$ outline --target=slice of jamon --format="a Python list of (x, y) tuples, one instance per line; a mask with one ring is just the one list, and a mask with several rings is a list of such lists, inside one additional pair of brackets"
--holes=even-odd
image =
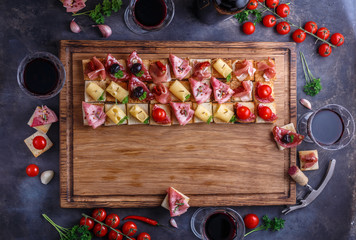
[(268, 98), (263, 98), (259, 97), (258, 93), (258, 89), (265, 84), (261, 84), (260, 82), (257, 82), (255, 92), (255, 99), (259, 101), (260, 102), (265, 103), (269, 103), (274, 101), (274, 97), (273, 99), (272, 94), (267, 97)]
[(191, 68), (191, 67), (188, 60), (184, 60), (174, 55), (170, 54), (169, 56), (169, 60), (172, 66), (174, 74), (177, 79), (181, 80), (190, 72)]
[(190, 206), (189, 206), (187, 198), (182, 194), (174, 189), (174, 188), (171, 187), (167, 190), (169, 202), (169, 208), (171, 217), (179, 216), (186, 212), (187, 210)]
[(310, 168), (315, 165), (315, 163), (319, 162), (318, 161), (318, 158), (316, 156), (314, 152), (307, 154), (302, 156), (301, 160), (300, 158), (301, 168), (305, 169), (306, 168)]
[(187, 124), (192, 118), (194, 114), (194, 110), (192, 110), (189, 103), (182, 103), (170, 102), (170, 105), (172, 108), (176, 118), (178, 120), (179, 124), (183, 126)]
[(234, 93), (234, 91), (226, 84), (220, 81), (213, 77), (211, 79), (211, 84), (213, 88), (215, 101), (216, 101), (221, 104), (228, 101)]
[[(158, 122), (155, 120), (156, 122), (161, 124), (166, 124), (171, 123), (171, 120), (169, 116), (168, 115), (167, 113), (165, 119), (159, 122)], [(165, 110), (158, 105), (156, 104), (155, 103), (152, 109), (152, 113), (153, 112), (158, 109), (161, 109), (165, 111)]]
[(209, 61), (204, 61), (206, 62), (194, 62), (193, 73), (192, 77), (197, 80), (202, 81), (200, 80), (208, 79), (211, 77), (211, 73), (209, 70), (210, 65), (211, 65)]
[[(254, 122), (255, 118), (256, 120), (256, 116), (250, 109), (250, 116), (246, 119), (242, 119), (238, 118), (238, 122), (245, 122), (247, 123)], [(236, 106), (236, 113), (238, 109), (239, 108), (244, 106), (244, 105), (237, 103)]]
[(205, 102), (210, 98), (212, 91), (212, 90), (209, 85), (205, 82), (198, 81), (192, 78), (190, 78), (189, 81), (192, 91), (194, 97), (197, 103), (200, 104)]
[(150, 64), (149, 68), (149, 72), (151, 76), (154, 83), (157, 84), (161, 83), (168, 82), (171, 80), (171, 76), (170, 71), (169, 64), (163, 64), (162, 62), (158, 61), (151, 64)]
[(149, 101), (153, 99), (154, 99), (154, 97), (153, 95), (145, 84), (137, 78), (133, 76), (132, 75), (129, 81), (129, 91), (132, 98), (136, 98), (133, 95), (134, 90), (138, 87), (142, 87), (145, 95), (146, 95), (146, 97), (142, 99), (140, 99), (138, 100), (145, 101)]
[(253, 84), (252, 81), (242, 81), (242, 85), (235, 89), (234, 88), (234, 92), (233, 97), (238, 97), (242, 100), (240, 101), (249, 101), (251, 100), (252, 88)]
[(45, 105), (44, 106), (36, 108), (31, 126), (31, 127), (35, 127), (53, 123), (58, 121), (58, 119), (55, 113)]
[(154, 97), (158, 102), (162, 104), (166, 104), (170, 102), (171, 101), (171, 97), (170, 93), (168, 89), (165, 85), (161, 84), (159, 84), (153, 87), (152, 92), (154, 96)]
[(85, 74), (87, 74), (90, 80), (94, 80), (99, 78), (99, 76), (101, 80), (104, 80), (106, 77), (106, 73), (105, 68), (102, 62), (94, 56), (91, 60), (87, 65), (87, 67), (85, 71)]
[(267, 63), (265, 62), (258, 62), (257, 65), (257, 70), (260, 71), (264, 71), (264, 73), (263, 77), (267, 80), (272, 79), (276, 74), (275, 65), (273, 61), (269, 58), (268, 59)]
[(87, 6), (85, 4), (86, 0), (61, 0), (63, 4), (63, 8), (64, 7), (66, 8), (66, 12), (70, 12), (75, 13), (79, 11), (85, 7)]
[(142, 68), (141, 67), (140, 76), (130, 73), (133, 75), (134, 75), (140, 79), (141, 81), (146, 80), (151, 80), (152, 78), (150, 75), (148, 70), (143, 63), (142, 59), (139, 57), (136, 51), (133, 51), (129, 56), (127, 60), (127, 65), (130, 72), (131, 67), (136, 63), (140, 63)]
[(83, 109), (85, 114), (85, 118), (88, 122), (88, 125), (92, 127), (94, 129), (105, 123), (106, 118), (106, 114), (104, 112), (104, 107), (99, 105), (91, 104), (87, 103), (83, 101), (82, 104)]
[[(108, 54), (105, 60), (105, 65), (104, 65), (107, 72), (112, 80), (116, 82), (121, 81), (123, 81), (129, 79), (129, 75), (126, 71), (126, 70), (122, 64), (115, 58), (110, 54)], [(113, 74), (112, 75), (110, 69), (112, 65), (117, 64), (118, 64), (122, 73), (122, 77), (118, 78)]]
[(237, 78), (239, 81), (243, 81), (248, 76), (253, 76), (256, 70), (253, 66), (253, 64), (251, 61), (247, 61), (246, 58), (244, 61), (240, 63), (240, 62), (235, 63), (235, 69), (234, 73)]
[[(273, 135), (276, 142), (281, 146), (285, 148), (288, 148), (295, 147), (301, 143), (303, 141), (304, 137), (304, 136), (294, 132), (275, 126), (273, 129)], [(291, 140), (291, 142), (287, 143), (283, 141), (282, 140), (285, 135), (289, 135)]]

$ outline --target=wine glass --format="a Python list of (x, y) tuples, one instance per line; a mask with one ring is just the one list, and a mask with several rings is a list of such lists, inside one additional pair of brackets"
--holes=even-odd
[(313, 112), (309, 112), (305, 114), (299, 119), (298, 124), (298, 129), (299, 133), (305, 136), (304, 141), (310, 143), (316, 143), (320, 147), (327, 150), (337, 150), (341, 149), (345, 147), (350, 143), (353, 138), (355, 129), (355, 123), (353, 117), (349, 111), (342, 106), (335, 104), (329, 104)]

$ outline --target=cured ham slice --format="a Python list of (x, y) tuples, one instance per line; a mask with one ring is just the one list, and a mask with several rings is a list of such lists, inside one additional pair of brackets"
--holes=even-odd
[(170, 71), (169, 64), (165, 64), (165, 65), (159, 61), (158, 61), (151, 64), (150, 63), (149, 72), (150, 74), (154, 83), (157, 84), (165, 82), (169, 82), (171, 80), (171, 76)]
[(143, 89), (144, 94), (147, 95), (143, 98), (138, 100), (145, 101), (149, 101), (154, 99), (154, 97), (153, 95), (145, 84), (137, 78), (133, 76), (132, 75), (129, 81), (129, 91), (132, 98), (136, 98), (133, 94), (134, 90), (139, 87), (142, 87)]
[(205, 82), (198, 81), (192, 78), (190, 78), (189, 81), (192, 91), (194, 97), (197, 103), (200, 104), (205, 102), (210, 99), (210, 98), (212, 91), (212, 90), (209, 85)]
[(188, 60), (184, 60), (174, 55), (170, 54), (169, 56), (169, 60), (172, 66), (174, 74), (177, 79), (181, 80), (190, 72), (191, 68), (191, 67)]
[(55, 113), (45, 105), (41, 107), (37, 107), (34, 113), (33, 121), (32, 122), (31, 127), (35, 127), (53, 123), (58, 121), (58, 119)]
[(192, 110), (190, 104), (188, 103), (182, 103), (170, 102), (170, 105), (172, 108), (177, 120), (178, 120), (179, 124), (183, 126), (187, 124), (192, 118), (194, 114), (194, 110)]
[(253, 85), (252, 81), (242, 81), (242, 85), (235, 89), (234, 88), (234, 92), (233, 97), (235, 98), (239, 98), (240, 101), (251, 101), (252, 99), (252, 93)]
[(234, 91), (226, 84), (220, 81), (213, 77), (211, 79), (211, 84), (214, 92), (214, 96), (215, 100), (216, 101), (221, 104), (227, 102), (234, 93)]
[[(238, 118), (238, 122), (248, 123), (253, 122), (255, 121), (256, 117), (257, 116), (253, 113), (254, 112), (250, 110), (250, 116), (246, 119), (242, 119)], [(236, 113), (238, 109), (239, 108), (244, 106), (244, 105), (237, 103), (236, 106)]]
[[(288, 130), (275, 126), (273, 129), (273, 133), (274, 139), (279, 145), (285, 148), (288, 148), (295, 147), (301, 143), (304, 138), (304, 136)], [(291, 137), (291, 141), (290, 143), (286, 143), (282, 141), (282, 140), (285, 135), (289, 135)]]
[(206, 62), (195, 62), (194, 65), (193, 69), (193, 73), (192, 77), (200, 81), (204, 79), (208, 79), (211, 77), (211, 73), (210, 68), (211, 65), (209, 61), (204, 61)]
[(94, 80), (100, 77), (103, 81), (106, 77), (106, 73), (105, 68), (102, 62), (94, 56), (88, 64), (86, 69), (85, 72), (89, 78), (90, 80)]
[(263, 76), (266, 81), (268, 81), (276, 76), (275, 64), (274, 63), (269, 57), (267, 62), (263, 61), (264, 62), (258, 62), (257, 65), (257, 70), (260, 71), (264, 71), (264, 72)]
[(300, 158), (301, 168), (304, 169), (310, 168), (314, 166), (318, 161), (318, 159), (315, 153), (313, 152), (310, 153), (305, 155), (304, 155)]
[(106, 114), (104, 112), (104, 107), (100, 105), (91, 104), (84, 102), (82, 102), (82, 106), (85, 114), (85, 118), (88, 122), (88, 125), (92, 127), (94, 129), (105, 123), (106, 118)]
[(167, 191), (168, 194), (169, 208), (170, 213), (171, 217), (179, 216), (186, 212), (189, 207), (188, 201), (189, 199), (181, 193), (174, 189), (175, 188), (170, 187)]
[[(273, 112), (272, 111), (271, 117), (268, 119), (262, 119), (267, 122), (272, 122), (278, 119), (277, 115)], [(266, 106), (259, 104), (258, 103), (257, 109), (258, 113), (260, 109), (264, 107), (266, 107)]]
[[(111, 79), (116, 82), (121, 81), (123, 81), (129, 79), (129, 75), (126, 71), (126, 70), (122, 64), (110, 54), (108, 54), (105, 60), (105, 66), (104, 64), (107, 73), (108, 73)], [(122, 77), (120, 78), (115, 77), (115, 75), (111, 73), (110, 69), (113, 64), (118, 64), (122, 73)]]
[(234, 72), (235, 75), (238, 80), (241, 81), (245, 80), (248, 76), (253, 76), (256, 70), (253, 66), (253, 64), (252, 62), (245, 59), (243, 62), (236, 62), (234, 68), (235, 69)]
[(160, 103), (163, 104), (169, 103), (171, 101), (171, 97), (170, 93), (168, 89), (165, 85), (161, 84), (158, 84), (158, 85), (154, 87), (152, 91), (155, 99)]
[[(157, 123), (164, 124), (172, 123), (171, 122), (171, 120), (169, 116), (168, 115), (167, 113), (166, 116), (164, 119), (165, 120), (159, 121), (159, 122), (154, 119)], [(160, 109), (161, 109), (165, 111), (165, 109), (164, 109), (158, 105), (156, 104), (155, 103), (152, 109), (152, 114), (155, 110)]]
[(64, 7), (66, 8), (66, 12), (70, 12), (75, 13), (79, 11), (85, 7), (87, 6), (85, 4), (86, 0), (61, 0), (63, 4), (63, 8)]
[(262, 98), (258, 95), (258, 91), (260, 87), (264, 85), (265, 84), (262, 84), (259, 82), (256, 83), (255, 95), (255, 99), (262, 103), (269, 103), (274, 101), (274, 99), (272, 95), (271, 93), (267, 98)]
[(152, 78), (149, 73), (149, 72), (143, 63), (142, 59), (138, 56), (136, 51), (133, 51), (129, 56), (127, 60), (128, 69), (130, 70), (134, 63), (140, 63), (142, 67), (141, 71), (140, 72), (140, 76), (134, 75), (137, 77), (142, 81), (143, 80), (151, 80)]

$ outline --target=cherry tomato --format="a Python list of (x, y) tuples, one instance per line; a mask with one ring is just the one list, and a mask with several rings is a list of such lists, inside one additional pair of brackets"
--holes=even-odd
[(272, 114), (272, 112), (270, 108), (266, 106), (264, 106), (258, 109), (258, 114), (262, 119), (267, 120), (271, 118)]
[(164, 109), (160, 108), (155, 109), (152, 113), (152, 116), (154, 120), (154, 121), (159, 122), (160, 122), (164, 121), (166, 117), (166, 113)]
[(139, 234), (137, 238), (137, 240), (151, 240), (151, 238), (149, 234), (144, 232), (143, 232)]
[(259, 219), (257, 215), (253, 214), (249, 214), (244, 217), (244, 221), (246, 228), (251, 229), (256, 228), (259, 223)]
[(297, 43), (300, 43), (304, 41), (306, 37), (306, 33), (300, 29), (296, 29), (298, 30), (295, 30), (292, 36), (293, 40)]
[(106, 235), (108, 231), (107, 227), (103, 225), (102, 225), (99, 223), (98, 223), (94, 226), (93, 231), (94, 235), (98, 237), (102, 237)]
[(103, 222), (105, 219), (107, 215), (106, 211), (104, 211), (106, 210), (102, 208), (98, 208), (94, 210), (92, 214), (92, 217), (99, 221)]
[(330, 42), (331, 40), (331, 43), (337, 46), (339, 46), (343, 45), (344, 41), (344, 36), (342, 34), (338, 33), (334, 33), (331, 37)]
[(248, 35), (253, 34), (255, 30), (255, 25), (251, 22), (245, 22), (242, 27), (243, 32)]
[(249, 108), (245, 106), (240, 106), (242, 107), (238, 107), (236, 111), (237, 113), (238, 118), (244, 120), (248, 119), (249, 118), (251, 113)]
[(105, 224), (109, 225), (110, 227), (115, 228), (119, 225), (120, 221), (120, 219), (118, 215), (113, 213), (111, 214), (109, 214), (105, 220)]
[[(112, 230), (109, 232), (108, 239), (111, 240), (121, 240), (123, 239), (123, 235), (119, 234), (116, 232)], [(118, 230), (116, 230), (120, 232), (122, 231)]]
[(290, 27), (289, 23), (285, 22), (281, 22), (277, 24), (276, 29), (279, 34), (284, 35), (289, 33), (290, 31)]
[(88, 225), (88, 230), (91, 230), (94, 226), (94, 221), (91, 219), (87, 218), (87, 219), (84, 217), (83, 216), (80, 220), (80, 226), (86, 225), (87, 227)]
[(257, 0), (250, 0), (247, 6), (247, 9), (252, 10), (256, 9), (258, 5)]
[(279, 0), (266, 0), (265, 3), (267, 7), (272, 8), (276, 8), (278, 6), (279, 2)]
[(281, 4), (279, 5), (278, 5), (276, 9), (276, 13), (281, 17), (283, 18), (287, 17), (290, 13), (290, 9), (288, 5), (286, 4)]
[(264, 2), (266, 0), (257, 0), (260, 2)]
[(304, 29), (308, 32), (315, 34), (318, 28), (316, 23), (312, 21), (310, 21), (306, 23), (304, 27)]
[(46, 140), (43, 136), (36, 136), (33, 140), (33, 144), (34, 148), (39, 149), (37, 150), (41, 150), (45, 148), (47, 143)]
[(26, 171), (27, 175), (30, 177), (34, 177), (38, 175), (39, 174), (39, 170), (38, 166), (34, 164), (31, 164), (27, 166)]
[(275, 26), (276, 22), (276, 17), (273, 15), (266, 15), (263, 19), (263, 25), (267, 27), (271, 27)]
[(272, 91), (271, 87), (268, 85), (263, 85), (259, 87), (257, 91), (257, 93), (259, 97), (265, 99), (263, 98), (267, 98), (271, 95)]
[(327, 57), (331, 54), (332, 50), (332, 49), (330, 45), (326, 43), (324, 43), (321, 45), (320, 46), (318, 50), (319, 54), (323, 57)]
[(327, 28), (324, 27), (320, 28), (317, 32), (317, 36), (325, 40), (329, 38), (330, 34), (330, 32)]
[(129, 221), (125, 223), (124, 224), (122, 227), (122, 232), (128, 236), (133, 236), (137, 231), (137, 227), (135, 223), (131, 221)]

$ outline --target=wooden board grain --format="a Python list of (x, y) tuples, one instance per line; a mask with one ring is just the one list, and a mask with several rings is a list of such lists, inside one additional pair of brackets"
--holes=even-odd
[(179, 42), (135, 41), (75, 41), (63, 40), (60, 44), (60, 57), (66, 69), (67, 75), (66, 83), (60, 95), (60, 199), (61, 207), (70, 208), (95, 207), (138, 207), (159, 206), (164, 197), (166, 188), (173, 186), (190, 197), (190, 206), (225, 206), (294, 204), (296, 199), (296, 187), (287, 174), (287, 168), (296, 162), (296, 149), (282, 151), (278, 150), (271, 134), (272, 124), (235, 124), (231, 125), (211, 124), (193, 124), (182, 127), (141, 126), (101, 127), (95, 130), (83, 125), (82, 118), (81, 101), (83, 101), (84, 85), (81, 60), (95, 56), (104, 58), (107, 52), (119, 58), (125, 58), (135, 49), (143, 59), (167, 58), (169, 53), (192, 58), (231, 58), (260, 60), (269, 57), (276, 58), (277, 78), (275, 82), (275, 95), (278, 117), (277, 125), (283, 125), (292, 122), (296, 124), (296, 56), (294, 43), (251, 42)]

